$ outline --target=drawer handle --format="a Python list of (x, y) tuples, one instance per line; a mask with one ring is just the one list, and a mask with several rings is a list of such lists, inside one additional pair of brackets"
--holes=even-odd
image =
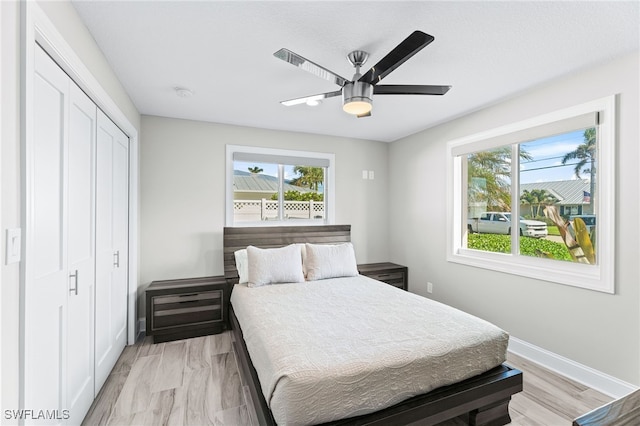
[(198, 293), (194, 293), (190, 294), (181, 294), (177, 296), (181, 298), (183, 297), (186, 297), (197, 296), (200, 294)]

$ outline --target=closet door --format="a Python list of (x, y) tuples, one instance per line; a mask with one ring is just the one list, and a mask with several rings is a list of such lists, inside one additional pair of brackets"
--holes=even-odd
[(71, 82), (70, 95), (67, 172), (68, 176), (68, 268), (71, 283), (68, 294), (67, 337), (66, 359), (67, 365), (67, 408), (71, 410), (71, 419), (73, 424), (85, 416), (94, 398), (94, 335), (95, 261), (95, 198), (96, 116), (97, 108), (90, 98)]
[[(68, 116), (68, 100), (70, 83), (68, 77), (47, 55), (43, 50), (37, 47), (35, 51), (35, 70), (33, 92), (33, 138), (25, 150), (26, 162), (26, 210), (25, 239), (27, 252), (25, 259), (24, 353), (24, 408), (66, 409), (64, 393), (66, 369), (65, 355), (67, 316), (67, 300), (70, 279), (68, 275), (66, 249), (66, 204), (67, 198), (65, 164), (67, 149), (66, 120)], [(45, 422), (52, 425), (61, 421)]]
[(126, 343), (127, 333), (128, 234), (128, 151), (129, 141), (125, 134), (100, 111), (98, 111), (97, 154), (97, 165), (96, 246), (96, 278), (95, 359), (96, 393), (103, 384), (116, 362)]

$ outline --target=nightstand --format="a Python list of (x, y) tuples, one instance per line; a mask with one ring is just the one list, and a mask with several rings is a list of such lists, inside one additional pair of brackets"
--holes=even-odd
[(228, 310), (231, 288), (223, 276), (157, 281), (152, 282), (146, 290), (146, 334), (152, 336), (155, 343), (219, 333), (228, 328)]
[(383, 262), (381, 263), (373, 263), (356, 265), (360, 274), (389, 284), (404, 290), (408, 290), (408, 267), (388, 262)]

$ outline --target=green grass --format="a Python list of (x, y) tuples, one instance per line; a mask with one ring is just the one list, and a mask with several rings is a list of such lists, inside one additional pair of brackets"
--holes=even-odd
[(548, 235), (560, 236), (560, 234), (557, 226), (553, 225), (548, 225)]
[[(520, 237), (520, 253), (525, 256), (542, 257), (547, 257), (560, 260), (572, 261), (572, 258), (564, 244), (544, 239), (539, 239), (527, 237)], [(507, 253), (511, 253), (511, 240), (509, 235), (485, 234), (469, 234), (468, 239), (468, 248), (473, 249), (494, 252)]]

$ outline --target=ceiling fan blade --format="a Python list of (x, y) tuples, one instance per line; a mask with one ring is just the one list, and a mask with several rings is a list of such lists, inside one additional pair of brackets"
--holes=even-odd
[(447, 93), (451, 87), (447, 85), (442, 86), (430, 85), (376, 85), (373, 89), (373, 94), (386, 95), (443, 95)]
[(434, 40), (434, 37), (421, 31), (415, 31), (398, 45), (359, 79), (359, 81), (375, 85), (381, 80), (422, 49)]
[(316, 101), (337, 96), (341, 96), (342, 92), (341, 89), (337, 91), (325, 93), (309, 96), (282, 101), (280, 103), (286, 106), (291, 106), (306, 103), (310, 101)]
[(319, 77), (334, 83), (340, 86), (344, 86), (349, 80), (348, 80), (325, 68), (287, 49), (283, 48), (272, 54), (276, 57), (293, 65), (311, 73)]

